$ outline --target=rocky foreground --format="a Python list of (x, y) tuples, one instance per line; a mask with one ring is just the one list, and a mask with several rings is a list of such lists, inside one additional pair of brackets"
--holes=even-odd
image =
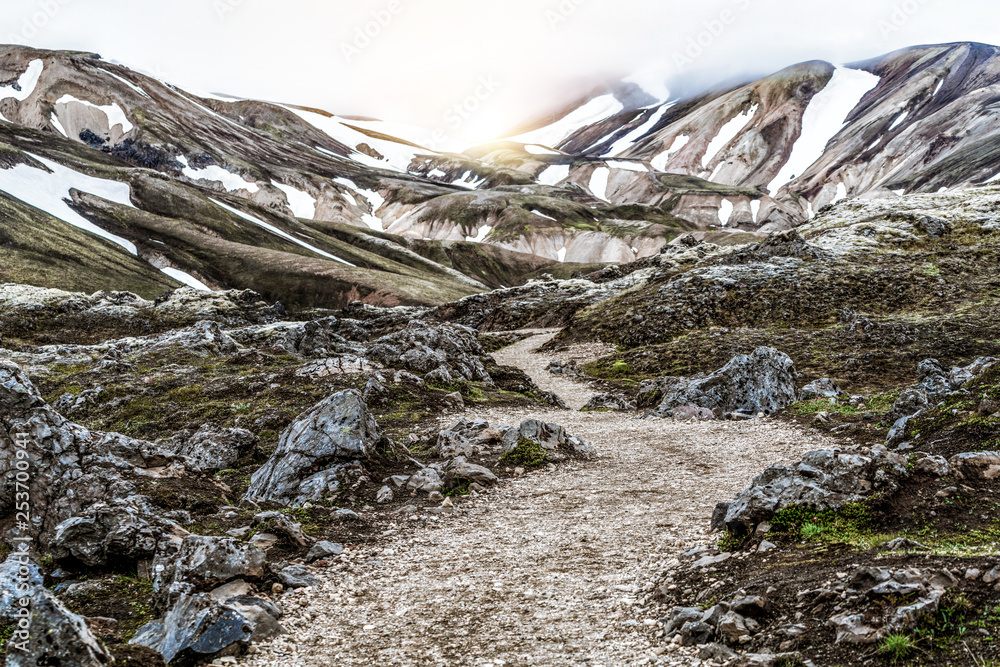
[(250, 291), (204, 293), (182, 288), (150, 301), (128, 293), (77, 294), (20, 285), (0, 285), (0, 470), (0, 527), (11, 550), (0, 570), (0, 621), (7, 665), (178, 665), (243, 662), (256, 665), (428, 664), (932, 664), (981, 665), (997, 659), (1000, 607), (996, 482), (1000, 474), (1000, 344), (997, 338), (996, 192), (985, 190), (965, 198), (922, 196), (892, 219), (880, 203), (840, 203), (801, 232), (781, 232), (750, 246), (726, 249), (687, 236), (654, 258), (565, 281), (545, 279), (440, 306), (383, 308), (357, 303), (338, 311), (288, 311)]

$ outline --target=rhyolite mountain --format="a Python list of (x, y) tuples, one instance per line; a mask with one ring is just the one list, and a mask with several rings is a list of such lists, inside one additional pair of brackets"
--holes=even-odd
[(818, 61), (794, 65), (765, 78), (670, 102), (634, 83), (619, 84), (571, 105), (514, 137), (452, 153), (425, 148), (427, 132), (285, 104), (197, 96), (92, 54), (0, 45), (0, 280), (80, 291), (115, 289), (151, 297), (182, 284), (211, 289), (249, 288), (292, 307), (337, 307), (358, 299), (373, 304), (439, 304), (548, 273), (565, 276), (649, 257), (686, 231), (722, 244), (745, 243), (764, 233), (800, 226), (829, 204), (853, 197), (878, 198), (982, 184), (1000, 176), (1000, 60), (996, 46), (962, 43), (904, 49), (872, 60), (841, 66)]

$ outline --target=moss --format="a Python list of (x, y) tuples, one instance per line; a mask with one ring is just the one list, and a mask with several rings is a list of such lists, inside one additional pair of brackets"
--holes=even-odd
[(522, 438), (521, 438), (514, 448), (504, 454), (499, 460), (499, 465), (514, 466), (519, 466), (528, 468), (537, 467), (548, 462), (549, 458), (547, 453), (543, 447), (538, 443)]
[(154, 618), (153, 601), (154, 594), (152, 582), (140, 579), (134, 576), (120, 575), (105, 581), (103, 586), (82, 596), (70, 598), (67, 604), (71, 611), (86, 616), (110, 616), (119, 621), (118, 628), (121, 633), (123, 644), (131, 640), (139, 629)]

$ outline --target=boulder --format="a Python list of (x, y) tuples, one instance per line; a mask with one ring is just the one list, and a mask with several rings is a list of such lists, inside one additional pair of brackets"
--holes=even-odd
[(719, 634), (732, 644), (738, 643), (739, 638), (750, 633), (744, 617), (735, 611), (729, 611), (719, 620), (718, 627)]
[(105, 667), (111, 663), (111, 656), (90, 630), (83, 617), (73, 613), (48, 590), (38, 589), (32, 597), (30, 607), (30, 619), (25, 630), (16, 629), (7, 643), (6, 667), (36, 667), (40, 665), (64, 665), (76, 667)]
[(288, 565), (280, 570), (277, 574), (278, 578), (287, 589), (300, 588), (318, 587), (323, 584), (305, 565)]
[(169, 607), (171, 601), (184, 593), (193, 591), (194, 587), (204, 588), (243, 578), (258, 579), (264, 576), (265, 553), (254, 546), (242, 543), (232, 538), (191, 535), (184, 538), (177, 551), (163, 550), (153, 559), (153, 580), (154, 590), (162, 608)]
[(944, 399), (952, 390), (950, 373), (944, 369), (937, 359), (928, 359), (918, 363), (919, 388), (924, 390), (927, 394), (928, 402), (933, 405)]
[(12, 514), (15, 503), (15, 487), (15, 478), (24, 455), (17, 452), (27, 452), (32, 464), (27, 492), (32, 500), (32, 514), (40, 520), (31, 529), (41, 548), (47, 549), (56, 527), (96, 503), (111, 498), (126, 498), (136, 491), (134, 481), (148, 465), (143, 454), (155, 445), (118, 434), (97, 432), (68, 421), (47, 404), (23, 371), (16, 365), (0, 360), (0, 421), (4, 426), (0, 433), (0, 515)]
[(678, 406), (669, 411), (669, 416), (678, 421), (711, 421), (716, 419), (716, 415), (713, 411), (706, 408), (691, 406)]
[(445, 488), (454, 488), (463, 482), (477, 483), (485, 487), (494, 484), (499, 481), (495, 474), (485, 467), (470, 463), (462, 456), (449, 463), (445, 470), (444, 483)]
[(907, 460), (905, 456), (887, 452), (884, 447), (876, 447), (870, 452), (859, 450), (821, 450), (809, 452), (795, 466), (770, 466), (730, 503), (726, 511), (725, 525), (733, 532), (744, 534), (786, 507), (798, 506), (813, 508), (817, 510), (838, 509), (847, 503), (858, 502), (868, 497), (875, 489), (888, 492), (898, 487), (898, 480), (907, 474)]
[(302, 547), (309, 546), (313, 541), (303, 531), (301, 523), (293, 521), (290, 517), (280, 512), (269, 511), (256, 514), (251, 523), (251, 528), (262, 527), (269, 532), (284, 535), (291, 543)]
[(326, 541), (319, 541), (310, 549), (307, 555), (307, 561), (311, 562), (342, 554), (345, 551), (343, 545)]
[(234, 607), (220, 603), (208, 594), (186, 594), (181, 596), (165, 616), (140, 628), (130, 643), (148, 647), (160, 653), (168, 663), (194, 663), (201, 664), (220, 656), (241, 654), (249, 645), (255, 629), (251, 621)]
[(702, 620), (704, 613), (701, 609), (690, 607), (674, 607), (662, 621), (665, 625), (665, 631), (668, 636), (680, 630), (685, 624)]
[(558, 458), (559, 452), (565, 452), (588, 458), (593, 456), (597, 453), (589, 443), (575, 436), (569, 435), (562, 426), (531, 419), (522, 422), (518, 428), (510, 428), (505, 431), (502, 438), (502, 449), (506, 454), (525, 442), (537, 445), (547, 451), (551, 458)]
[(590, 399), (586, 405), (580, 410), (583, 412), (608, 411), (624, 412), (637, 409), (635, 403), (623, 397), (605, 393), (596, 395)]
[(169, 440), (157, 442), (157, 447), (151, 455), (159, 454), (164, 456), (183, 458), (186, 467), (190, 470), (202, 472), (212, 472), (235, 467), (239, 461), (247, 459), (253, 455), (257, 447), (259, 440), (256, 435), (245, 429), (235, 428), (220, 428), (207, 423), (192, 435), (189, 431), (178, 433)]
[(455, 324), (438, 324), (414, 319), (404, 330), (381, 337), (368, 347), (366, 356), (389, 367), (404, 368), (415, 373), (424, 374), (445, 370), (450, 377), (481, 382), (492, 386), (493, 382), (482, 360), (486, 353), (481, 346), (475, 331), (467, 327)]
[(952, 471), (958, 479), (979, 480), (992, 480), (1000, 478), (1000, 452), (966, 452), (952, 457), (948, 462)]
[(943, 457), (935, 455), (931, 455), (923, 458), (917, 461), (914, 466), (914, 472), (928, 474), (938, 477), (944, 477), (949, 474), (950, 468), (947, 460)]
[(410, 477), (406, 483), (406, 487), (411, 490), (431, 494), (429, 493), (439, 492), (443, 489), (444, 482), (439, 471), (431, 467), (425, 467)]
[(887, 416), (887, 420), (897, 423), (904, 417), (911, 417), (916, 415), (927, 409), (929, 405), (929, 397), (926, 389), (919, 387), (905, 389), (901, 392), (894, 403), (893, 407)]
[(382, 433), (357, 390), (350, 390), (337, 393), (302, 414), (284, 430), (280, 437), (277, 449), (268, 462), (253, 474), (246, 498), (253, 501), (271, 501), (297, 506), (309, 501), (320, 501), (338, 488), (340, 467), (336, 464), (370, 456)]
[(125, 563), (152, 559), (156, 552), (158, 543), (169, 529), (164, 521), (128, 506), (120, 505), (110, 506), (102, 504), (91, 508), (81, 515), (68, 519), (57, 526), (50, 544), (51, 555), (58, 561), (77, 561), (88, 567), (97, 567), (113, 564), (119, 566)]
[(489, 430), (489, 423), (483, 420), (467, 420), (463, 418), (450, 427), (440, 432), (437, 437), (436, 454), (442, 458), (452, 458), (460, 456), (470, 457), (477, 456), (485, 451), (486, 447), (485, 443), (487, 439), (482, 436)]
[(821, 398), (836, 398), (844, 394), (843, 390), (831, 378), (821, 378), (806, 385), (801, 392), (801, 400), (807, 400)]
[(964, 367), (954, 367), (950, 372), (950, 381), (953, 390), (957, 390), (967, 383), (979, 378), (984, 372), (988, 370), (1000, 361), (1000, 359), (989, 357), (981, 357)]
[(761, 413), (770, 414), (798, 400), (797, 375), (792, 360), (785, 354), (768, 347), (759, 347), (752, 354), (736, 356), (721, 369), (710, 374), (691, 377), (668, 377), (642, 382), (639, 392), (639, 405), (660, 402), (653, 414), (667, 416), (674, 407), (689, 405), (727, 412), (743, 411), (753, 414)]
[(947, 220), (933, 216), (922, 216), (914, 223), (917, 228), (932, 237), (938, 238), (951, 233), (951, 225)]

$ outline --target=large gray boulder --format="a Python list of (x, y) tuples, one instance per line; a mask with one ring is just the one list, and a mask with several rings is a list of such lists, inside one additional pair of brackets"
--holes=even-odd
[(489, 423), (484, 420), (468, 420), (463, 418), (450, 427), (440, 432), (437, 437), (436, 450), (437, 455), (443, 458), (453, 458), (459, 456), (472, 457), (480, 454), (486, 449), (483, 436), (490, 428)]
[(379, 428), (359, 393), (353, 389), (334, 394), (301, 415), (281, 433), (277, 450), (264, 466), (254, 473), (245, 498), (255, 501), (273, 501), (289, 505), (300, 505), (308, 501), (318, 501), (339, 487), (339, 464), (370, 456), (381, 437)]
[(819, 450), (806, 453), (800, 462), (791, 466), (770, 466), (728, 505), (724, 521), (726, 527), (735, 533), (745, 534), (784, 509), (790, 507), (806, 507), (818, 510), (836, 510), (847, 504), (864, 500), (876, 490), (888, 492), (896, 488), (899, 479), (907, 474), (907, 457), (892, 453), (879, 446), (868, 452), (860, 450)]
[(68, 519), (57, 526), (50, 544), (51, 555), (58, 561), (77, 561), (89, 567), (93, 567), (152, 559), (157, 550), (158, 542), (169, 529), (164, 521), (128, 506), (108, 506), (102, 504), (91, 508), (83, 514)]
[(571, 454), (587, 458), (596, 455), (596, 450), (587, 442), (576, 436), (571, 435), (560, 425), (530, 419), (522, 422), (519, 427), (506, 429), (502, 439), (502, 447), (505, 454), (510, 452), (520, 445), (527, 443), (540, 446), (552, 460), (560, 460)]
[(169, 664), (175, 662), (201, 664), (220, 656), (241, 654), (248, 647), (255, 632), (255, 625), (235, 606), (220, 603), (209, 594), (185, 594), (180, 597), (165, 617), (151, 622), (141, 628), (130, 643), (148, 647), (160, 653)]
[(443, 369), (452, 377), (481, 382), (492, 385), (493, 381), (481, 359), (486, 354), (479, 342), (475, 331), (467, 327), (455, 324), (439, 324), (414, 319), (404, 330), (377, 339), (368, 349), (366, 356), (394, 368), (403, 368), (419, 374), (427, 374)]
[[(24, 464), (25, 451), (31, 467), (27, 483), (34, 522), (26, 532), (37, 538), (41, 548), (46, 550), (58, 525), (96, 503), (111, 498), (124, 498), (136, 493), (135, 480), (141, 476), (143, 468), (149, 467), (144, 454), (154, 447), (152, 443), (136, 440), (120, 434), (96, 432), (68, 421), (46, 403), (23, 371), (16, 365), (0, 360), (0, 517), (12, 513), (15, 506), (15, 493), (25, 489), (16, 487), (17, 476)], [(6, 537), (14, 537), (18, 531), (12, 531)]]
[(254, 546), (239, 542), (232, 538), (191, 535), (184, 538), (179, 548), (161, 550), (153, 561), (153, 586), (160, 609), (169, 608), (182, 595), (237, 579), (259, 579), (264, 576), (266, 556), (264, 552)]
[(36, 667), (40, 665), (63, 665), (77, 667), (105, 667), (111, 663), (111, 656), (93, 634), (82, 617), (72, 612), (50, 592), (39, 588), (31, 599), (30, 618), (26, 630), (16, 629), (6, 646), (7, 652), (6, 667)]
[(204, 472), (212, 472), (235, 467), (240, 460), (252, 456), (259, 442), (258, 437), (246, 429), (234, 428), (221, 428), (211, 424), (206, 424), (192, 434), (190, 431), (178, 433), (168, 440), (158, 442), (151, 455), (157, 454), (169, 457), (182, 459), (189, 470)]
[(797, 377), (793, 361), (785, 354), (769, 347), (760, 347), (749, 355), (737, 355), (722, 368), (710, 374), (691, 377), (667, 377), (643, 382), (640, 386), (639, 401), (641, 405), (659, 404), (653, 413), (665, 417), (675, 407), (689, 405), (727, 412), (739, 411), (770, 414), (798, 400)]

